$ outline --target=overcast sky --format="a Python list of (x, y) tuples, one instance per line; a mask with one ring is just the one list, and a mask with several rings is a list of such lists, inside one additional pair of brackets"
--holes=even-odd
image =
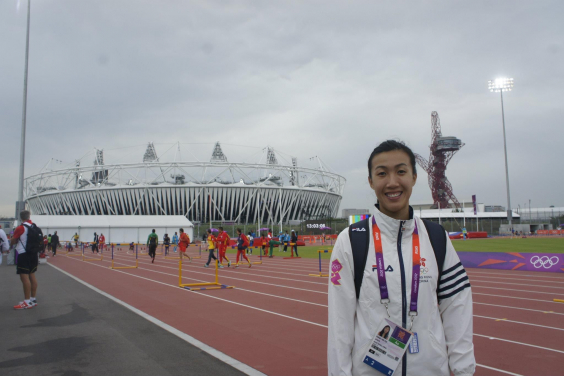
[[(451, 161), (446, 173), (460, 202), (475, 193), (484, 204), (506, 205), (500, 97), (487, 90), (487, 80), (500, 76), (514, 77), (515, 89), (504, 96), (512, 206), (531, 201), (533, 206), (563, 206), (564, 175), (562, 171), (564, 58), (564, 1), (415, 1), (409, 2), (375, 1), (220, 1), (32, 0), (25, 176), (36, 173), (52, 158), (69, 163), (96, 147), (106, 149), (147, 143), (199, 142), (270, 146), (304, 160), (316, 154), (347, 182), (341, 208), (367, 208), (376, 200), (367, 183), (367, 159), (372, 149), (387, 138), (401, 139), (416, 152), (428, 157), (431, 134), (430, 112), (438, 111), (445, 136), (457, 136), (466, 144)], [(0, 105), (1, 143), (0, 215), (13, 216), (17, 191), (25, 48), (26, 0), (0, 1)], [(432, 202), (426, 174), (421, 169), (411, 202)]]

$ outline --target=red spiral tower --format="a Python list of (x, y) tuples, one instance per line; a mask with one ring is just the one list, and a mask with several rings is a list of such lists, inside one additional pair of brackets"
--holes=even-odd
[(431, 115), (432, 133), (432, 141), (430, 147), (430, 155), (428, 161), (419, 154), (415, 154), (417, 162), (427, 173), (434, 203), (432, 208), (445, 208), (454, 206), (457, 208), (462, 208), (452, 191), (452, 187), (445, 174), (448, 163), (457, 151), (461, 149), (464, 145), (459, 138), (442, 136), (440, 121), (437, 111), (433, 111)]

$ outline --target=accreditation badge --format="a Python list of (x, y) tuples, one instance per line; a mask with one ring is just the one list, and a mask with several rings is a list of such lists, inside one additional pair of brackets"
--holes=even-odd
[(413, 337), (413, 333), (385, 318), (380, 323), (377, 327), (377, 331), (365, 353), (363, 362), (369, 366), (377, 370), (385, 375), (391, 376), (396, 370), (411, 342)]

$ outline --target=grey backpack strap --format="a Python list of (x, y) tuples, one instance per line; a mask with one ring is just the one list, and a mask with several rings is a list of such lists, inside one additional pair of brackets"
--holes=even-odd
[(349, 226), (349, 236), (352, 250), (354, 266), (354, 280), (357, 300), (359, 297), (368, 253), (369, 243), (369, 221), (370, 217), (369, 217), (361, 221), (353, 224)]

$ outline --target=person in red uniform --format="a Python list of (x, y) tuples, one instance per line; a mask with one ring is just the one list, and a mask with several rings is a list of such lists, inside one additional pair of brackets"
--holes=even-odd
[(103, 253), (105, 242), (105, 236), (101, 233), (98, 239), (100, 251), (102, 251)]
[(238, 235), (237, 244), (237, 250), (236, 266), (234, 267), (238, 267), (239, 263), (240, 255), (241, 257), (241, 263), (243, 258), (248, 262), (249, 267), (251, 267), (251, 263), (245, 253), (250, 243), (248, 239), (242, 231), (238, 227), (237, 231)]
[(191, 257), (187, 254), (186, 255), (186, 251), (190, 243), (190, 239), (188, 235), (185, 233), (183, 228), (179, 229), (180, 234), (179, 243), (178, 243), (180, 251), (179, 256), (182, 261), (183, 257), (187, 257), (190, 262), (192, 261)]
[(227, 260), (229, 268), (231, 264), (230, 261), (226, 256), (226, 253), (227, 247), (230, 243), (230, 238), (228, 234), (224, 231), (223, 232), (223, 227), (219, 227), (219, 233), (217, 237), (217, 241), (219, 254), (219, 263), (222, 264), (223, 259)]

